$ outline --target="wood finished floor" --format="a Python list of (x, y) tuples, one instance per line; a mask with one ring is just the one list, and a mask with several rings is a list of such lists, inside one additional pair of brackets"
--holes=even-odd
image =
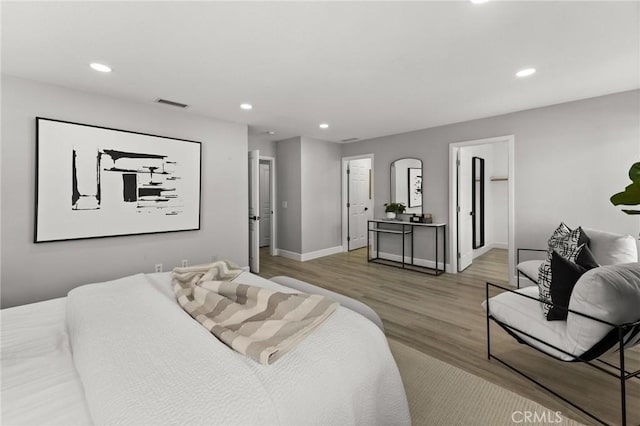
[[(444, 274), (438, 277), (367, 262), (365, 249), (325, 257), (305, 262), (269, 255), (268, 248), (262, 248), (261, 253), (261, 276), (267, 278), (284, 275), (303, 280), (364, 302), (374, 309), (384, 322), (386, 335), (425, 353), (504, 387), (537, 402), (553, 411), (561, 411), (563, 415), (589, 425), (598, 423), (495, 361), (486, 359), (486, 320), (481, 304), (485, 297), (485, 281), (507, 284), (507, 252), (495, 249), (474, 260), (473, 265), (460, 274)], [(492, 352), (591, 411), (610, 424), (620, 424), (619, 382), (585, 365), (559, 362), (516, 342), (493, 323), (491, 327)], [(640, 380), (629, 380), (627, 385), (628, 425), (640, 425)], [(640, 350), (633, 350), (627, 358), (627, 370), (636, 372), (640, 367)]]

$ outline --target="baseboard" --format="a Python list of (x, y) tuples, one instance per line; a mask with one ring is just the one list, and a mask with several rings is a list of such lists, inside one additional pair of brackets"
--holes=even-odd
[(336, 246), (328, 248), (307, 253), (300, 254), (300, 253), (279, 249), (276, 250), (276, 255), (295, 260), (303, 262), (326, 256), (327, 256), (343, 252), (343, 246)]
[(337, 246), (311, 252), (302, 254), (301, 259), (302, 261), (306, 261), (318, 258), (335, 254), (343, 252), (343, 247), (341, 246)]
[[(424, 259), (414, 258), (414, 264), (418, 266), (422, 266), (435, 269), (436, 265), (436, 262), (432, 260), (428, 260)], [(402, 255), (380, 252), (379, 255), (380, 258), (385, 259), (401, 262), (402, 258)], [(446, 272), (451, 272), (451, 265), (449, 264), (444, 265)], [(405, 256), (405, 263), (411, 263), (411, 256)], [(439, 267), (442, 270), (444, 262), (438, 261)], [(372, 254), (375, 256), (375, 250)]]
[(277, 249), (277, 255), (283, 257), (299, 261), (302, 261), (302, 255), (299, 253), (286, 250), (282, 249)]
[(494, 242), (490, 242), (492, 243), (487, 243), (482, 247), (478, 249), (473, 249), (474, 253), (473, 257), (474, 259), (481, 256), (485, 254), (489, 251), (493, 249), (503, 249), (508, 250), (508, 243)]
[(494, 247), (490, 244), (485, 244), (483, 247), (476, 249), (473, 250), (473, 259), (475, 259), (485, 254), (493, 248)]

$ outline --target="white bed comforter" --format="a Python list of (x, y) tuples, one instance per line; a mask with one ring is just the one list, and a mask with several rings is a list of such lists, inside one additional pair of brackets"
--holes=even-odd
[(66, 298), (60, 298), (1, 310), (1, 386), (0, 390), (1, 404), (0, 424), (33, 426), (40, 425), (80, 426), (91, 424), (91, 418), (86, 406), (83, 389), (72, 360), (65, 324)]
[[(358, 424), (375, 425), (410, 424), (407, 402), (400, 376), (383, 334), (375, 325), (363, 317), (342, 307), (298, 346), (274, 365), (264, 366), (235, 352), (220, 342), (179, 307), (171, 293), (169, 274), (140, 274), (111, 282), (82, 286), (70, 292), (67, 301), (67, 326), (76, 368), (81, 379), (90, 413), (95, 424), (261, 424), (315, 424), (338, 425)], [(248, 273), (244, 273), (235, 280), (292, 293), (290, 289)]]

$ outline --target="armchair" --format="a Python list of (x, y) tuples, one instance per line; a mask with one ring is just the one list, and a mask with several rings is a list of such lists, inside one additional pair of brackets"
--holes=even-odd
[[(584, 408), (577, 405), (494, 354), (491, 347), (490, 321), (494, 322), (519, 342), (562, 362), (582, 362), (618, 380), (620, 389), (621, 425), (627, 425), (627, 406), (638, 407), (637, 403), (627, 404), (626, 382), (633, 379), (640, 380), (640, 371), (627, 371), (625, 364), (625, 351), (640, 343), (640, 266), (636, 242), (633, 237), (585, 229), (591, 240), (589, 247), (600, 267), (590, 270), (579, 278), (571, 293), (568, 306), (561, 306), (542, 299), (537, 285), (520, 288), (519, 277), (524, 276), (537, 284), (537, 270), (542, 261), (532, 260), (520, 261), (520, 251), (547, 252), (539, 249), (519, 249), (517, 254), (518, 290), (486, 282), (486, 300), (482, 303), (486, 313), (487, 335), (487, 356), (489, 360), (496, 360), (601, 423), (605, 422)], [(566, 320), (548, 321), (543, 313), (542, 304), (551, 305), (568, 313)], [(612, 352), (619, 353), (618, 366), (601, 357)], [(504, 291), (489, 299), (489, 289), (499, 289)]]

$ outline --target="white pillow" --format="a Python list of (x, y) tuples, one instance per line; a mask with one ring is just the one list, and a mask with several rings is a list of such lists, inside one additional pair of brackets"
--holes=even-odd
[(608, 232), (585, 228), (584, 231), (590, 239), (589, 248), (597, 262), (601, 265), (610, 265), (634, 262), (638, 262), (638, 250), (635, 238), (630, 235), (621, 235)]
[[(640, 320), (640, 263), (629, 263), (620, 265), (612, 265), (595, 268), (587, 272), (579, 279), (574, 288), (570, 298), (569, 309), (618, 325), (633, 322)], [(567, 345), (569, 352), (576, 354), (584, 353), (605, 337), (612, 329), (612, 327), (569, 312), (567, 319), (566, 337), (569, 341)]]

